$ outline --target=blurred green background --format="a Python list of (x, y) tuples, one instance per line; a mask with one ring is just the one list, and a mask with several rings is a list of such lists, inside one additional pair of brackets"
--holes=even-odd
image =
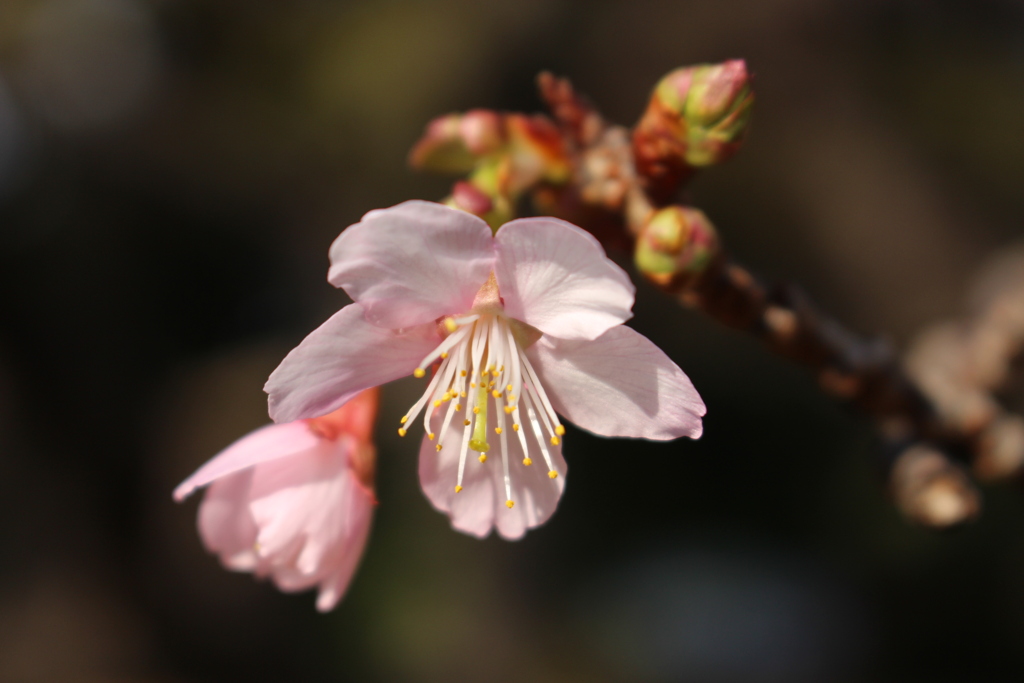
[(979, 523), (946, 535), (909, 527), (890, 506), (876, 470), (873, 434), (867, 422), (822, 397), (810, 376), (746, 339), (685, 310), (641, 282), (633, 326), (657, 342), (688, 372), (710, 408), (702, 440), (662, 444), (602, 440), (568, 427), (568, 489), (553, 520), (518, 543), (472, 539), (453, 532), (417, 489), (415, 443), (399, 441), (392, 427), (416, 391), (411, 379), (385, 388), (379, 430), (379, 510), (365, 560), (344, 602), (327, 617), (314, 612), (312, 595), (289, 596), (221, 567), (202, 548), (194, 530), (195, 500), (176, 507), (171, 488), (230, 441), (267, 421), (262, 382), (288, 350), (347, 300), (326, 283), (327, 247), (340, 230), (371, 209), (446, 194), (449, 180), (410, 173), (404, 157), (430, 117), (473, 107), (536, 111), (533, 76), (543, 68), (569, 77), (615, 121), (633, 123), (658, 77), (678, 65), (743, 57), (757, 77), (754, 128), (740, 156), (699, 176), (688, 198), (707, 212), (735, 254), (767, 277), (795, 280), (854, 329), (905, 344), (923, 324), (962, 311), (972, 274), (989, 256), (1020, 238), (1024, 199), (1024, 5), (1010, 0), (519, 1), (1, 0), (0, 16), (0, 681), (688, 681), (697, 683), (836, 681), (1009, 681), (1024, 678), (1024, 498), (1010, 487), (985, 489), (986, 510)]

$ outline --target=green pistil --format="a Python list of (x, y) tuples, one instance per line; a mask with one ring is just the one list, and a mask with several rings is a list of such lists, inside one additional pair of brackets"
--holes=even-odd
[(487, 432), (487, 413), (488, 395), (486, 383), (481, 381), (478, 386), (477, 396), (475, 408), (476, 420), (474, 427), (474, 431), (469, 445), (472, 450), (482, 453), (489, 452), (489, 445), (486, 440)]

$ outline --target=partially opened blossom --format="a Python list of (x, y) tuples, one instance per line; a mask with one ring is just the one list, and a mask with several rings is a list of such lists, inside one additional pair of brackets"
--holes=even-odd
[(198, 487), (209, 486), (198, 512), (198, 528), (205, 547), (219, 556), (224, 566), (231, 570), (252, 572), (259, 577), (270, 577), (282, 591), (299, 591), (319, 585), (317, 607), (321, 612), (331, 610), (343, 596), (359, 562), (368, 536), (375, 500), (373, 485), (375, 453), (370, 436), (378, 402), (376, 389), (360, 393), (342, 407), (319, 418), (268, 425), (241, 438), (204, 465), (174, 490), (174, 498), (180, 502)]
[(509, 222), (493, 233), (484, 221), (468, 213), (429, 202), (410, 201), (388, 209), (373, 211), (343, 232), (331, 247), (330, 283), (344, 289), (354, 300), (307, 337), (270, 376), (267, 385), (271, 417), (281, 423), (331, 412), (362, 390), (411, 374), (426, 382), (423, 394), (400, 420), (402, 437), (422, 418), (424, 433), (419, 466), (422, 489), (435, 507), (449, 515), (455, 528), (482, 538), (495, 527), (502, 536), (514, 540), (552, 515), (563, 489), (566, 466), (560, 450), (565, 432), (559, 414), (594, 434), (660, 440), (700, 436), (705, 407), (684, 372), (646, 338), (621, 324), (631, 317), (634, 290), (625, 272), (608, 259), (595, 237), (575, 226), (555, 218), (527, 218)]

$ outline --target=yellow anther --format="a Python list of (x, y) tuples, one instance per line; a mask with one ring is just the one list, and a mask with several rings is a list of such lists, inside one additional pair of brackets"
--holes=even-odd
[(456, 485), (455, 490), (456, 493), (462, 492), (463, 488), (461, 485)]
[(496, 389), (491, 392), (493, 397), (497, 399), (501, 397), (501, 392)]
[(471, 388), (476, 388), (476, 384), (475, 382), (471, 382), (470, 385)]
[(465, 419), (464, 421), (464, 425), (467, 426), (469, 426), (471, 422), (469, 419)]
[(492, 370), (491, 375), (496, 378), (497, 377), (500, 375), (500, 372), (496, 370)]
[(462, 410), (462, 406), (461, 403), (456, 403), (455, 408), (455, 409), (457, 412)]
[(550, 441), (551, 445), (555, 446), (559, 445), (560, 441), (558, 437), (556, 436), (552, 436)]
[(442, 402), (441, 400), (435, 400), (433, 404), (435, 408), (441, 406)]
[(464, 391), (460, 392), (460, 398), (465, 398), (467, 397), (467, 393)]
[(480, 412), (480, 407), (475, 405), (472, 412), (475, 414), (479, 414)]
[(408, 415), (404, 416), (403, 416), (400, 421), (400, 424), (404, 424), (409, 420)]
[(508, 401), (513, 402), (516, 400), (516, 396), (512, 394), (509, 394), (508, 399)]
[(495, 382), (491, 381), (493, 382), (488, 383), (488, 388), (492, 388), (495, 386)]
[(556, 471), (552, 470), (548, 473), (549, 478), (553, 479), (557, 478), (558, 474)]
[(513, 429), (513, 431), (518, 432), (520, 428), (520, 425), (516, 423), (513, 423), (512, 427)]
[(482, 378), (483, 377), (486, 377), (488, 373), (488, 371), (487, 370), (483, 370), (481, 373)]
[(532, 465), (532, 461), (529, 457), (525, 457), (523, 461), (523, 465), (528, 466)]
[(428, 434), (428, 439), (432, 441), (435, 437), (435, 433), (431, 432), (429, 433)]
[(507, 405), (503, 408), (506, 414), (511, 414), (515, 409), (516, 408), (512, 405)]
[(460, 377), (466, 377), (467, 375), (467, 371), (465, 370), (460, 371)]
[(505, 368), (503, 364), (499, 369), (502, 373), (503, 372)]
[(513, 386), (512, 384), (508, 384), (506, 388), (506, 391), (510, 392), (513, 390)]
[(443, 446), (440, 443), (436, 445), (436, 451), (439, 452), (441, 451)]
[(403, 428), (399, 428), (398, 430), (398, 434), (402, 437), (406, 436), (407, 432), (407, 430)]
[(452, 317), (446, 317), (444, 321), (444, 326), (448, 333), (454, 333), (458, 328), (458, 326)]
[(447, 352), (443, 352), (440, 354), (440, 358), (443, 359), (447, 359), (449, 354)]
[(560, 436), (564, 435), (566, 430), (565, 429), (561, 424), (559, 424), (555, 426), (555, 434), (559, 435)]
[(499, 435), (502, 434), (502, 430), (503, 431), (501, 427), (496, 427), (495, 429), (495, 433)]
[(425, 375), (425, 370), (422, 368), (416, 368), (413, 373), (414, 377), (419, 378), (423, 378)]
[(445, 392), (442, 396), (441, 400), (446, 402), (450, 400), (451, 400), (452, 396), (449, 392)]
[(485, 463), (487, 459), (487, 457), (485, 454), (481, 454), (478, 458), (479, 462), (481, 463)]
[(510, 500), (509, 500), (506, 502), (506, 506), (510, 509), (514, 507), (514, 501)]

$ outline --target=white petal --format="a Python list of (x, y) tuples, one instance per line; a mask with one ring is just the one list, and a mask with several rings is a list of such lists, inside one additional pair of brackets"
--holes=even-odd
[(387, 328), (405, 328), (430, 322), (442, 316), (469, 311), (476, 293), (485, 282), (493, 268), (494, 246), (491, 230), (483, 220), (468, 213), (435, 203), (413, 200), (387, 209), (371, 211), (360, 222), (344, 230), (330, 248), (331, 265), (328, 278), (332, 284), (343, 289), (364, 308), (368, 322)]
[(704, 403), (683, 371), (647, 338), (624, 325), (610, 329), (598, 339), (588, 342), (571, 342), (543, 337), (527, 352), (556, 411), (577, 425), (597, 435), (667, 440), (683, 436), (698, 438), (702, 432), (702, 417), (706, 411)]
[(546, 334), (565, 339), (595, 339), (612, 327), (630, 319), (635, 290), (626, 273), (608, 258), (599, 242), (587, 232), (569, 223), (553, 218), (528, 218), (513, 221), (501, 227), (495, 237), (497, 252), (495, 273), (508, 316), (530, 324)]
[(291, 351), (269, 378), (264, 389), (269, 395), (270, 416), (277, 422), (287, 422), (324, 415), (338, 408), (360, 391), (411, 374), (418, 364), (441, 340), (434, 323), (405, 330), (390, 330), (367, 323), (360, 304), (350, 304), (337, 313), (303, 340), (300, 345)]

